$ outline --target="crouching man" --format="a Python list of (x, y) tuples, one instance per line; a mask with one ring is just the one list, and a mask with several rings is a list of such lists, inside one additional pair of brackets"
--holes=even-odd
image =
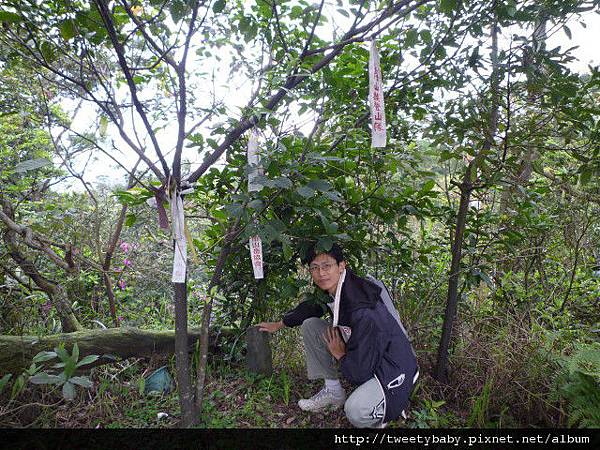
[[(415, 354), (385, 286), (376, 280), (360, 278), (347, 268), (341, 248), (335, 243), (330, 251), (325, 253), (315, 253), (314, 248), (308, 254), (309, 271), (315, 284), (332, 297), (328, 305), (332, 318), (331, 323), (320, 318), (324, 313), (322, 306), (309, 301), (301, 302), (297, 307), (285, 314), (281, 321), (258, 323), (259, 330), (273, 333), (281, 328), (301, 325), (306, 355), (308, 379), (324, 379), (324, 387), (311, 398), (299, 400), (298, 405), (304, 411), (317, 412), (329, 406), (338, 407), (343, 405), (348, 420), (356, 427), (380, 427), (404, 414), (412, 389), (418, 377), (418, 369)], [(344, 378), (357, 387), (348, 398), (339, 380), (338, 368)]]

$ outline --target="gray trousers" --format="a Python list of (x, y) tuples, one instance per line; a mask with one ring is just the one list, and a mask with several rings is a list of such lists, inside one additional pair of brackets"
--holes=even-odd
[[(336, 360), (330, 353), (324, 339), (325, 331), (330, 324), (322, 319), (314, 317), (305, 320), (301, 326), (306, 354), (307, 373), (309, 379), (339, 379), (339, 373)], [(351, 424), (358, 428), (371, 427), (377, 427), (382, 423), (385, 401), (379, 383), (375, 378), (371, 378), (356, 389), (347, 399), (344, 406), (345, 413)]]

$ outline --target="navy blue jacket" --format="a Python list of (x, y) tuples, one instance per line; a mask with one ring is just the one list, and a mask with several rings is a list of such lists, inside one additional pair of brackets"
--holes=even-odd
[[(370, 281), (359, 277), (347, 269), (346, 277), (342, 289), (338, 325), (350, 327), (351, 335), (346, 345), (346, 353), (340, 360), (340, 368), (343, 376), (355, 385), (360, 385), (375, 376), (381, 387), (385, 400), (384, 422), (398, 418), (406, 408), (418, 371), (415, 354), (406, 334), (398, 321), (390, 313), (383, 300), (384, 295), (389, 295), (385, 289)], [(310, 301), (304, 301), (283, 317), (283, 323), (289, 327), (297, 326), (310, 317), (320, 317), (325, 313), (321, 306)]]

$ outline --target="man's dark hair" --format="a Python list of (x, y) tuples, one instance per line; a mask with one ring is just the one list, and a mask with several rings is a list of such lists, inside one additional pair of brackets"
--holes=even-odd
[(317, 243), (313, 243), (308, 249), (305, 257), (302, 262), (305, 264), (309, 264), (320, 254), (326, 254), (334, 258), (338, 264), (342, 261), (344, 261), (344, 257), (343, 252), (341, 248), (338, 244), (334, 243), (329, 251), (322, 251), (317, 248)]

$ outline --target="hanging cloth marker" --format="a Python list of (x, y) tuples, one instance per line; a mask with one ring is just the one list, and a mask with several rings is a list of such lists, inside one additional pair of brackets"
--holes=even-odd
[(260, 161), (258, 150), (258, 135), (256, 130), (252, 129), (249, 137), (247, 151), (247, 163), (249, 167), (248, 178), (248, 192), (253, 192), (260, 191), (262, 185), (258, 182), (257, 177), (261, 174)]
[[(252, 129), (249, 137), (247, 151), (247, 162), (250, 167), (248, 174), (248, 192), (253, 192), (260, 191), (262, 185), (255, 179), (261, 174), (260, 161), (258, 151), (258, 135), (256, 129)], [(250, 237), (249, 244), (253, 270), (255, 279), (263, 279), (264, 277), (263, 267), (262, 246), (261, 238), (257, 235)]]
[(263, 279), (264, 277), (263, 267), (262, 248), (262, 243), (261, 238), (257, 235), (250, 237), (249, 243), (253, 269), (255, 279)]
[(185, 228), (183, 201), (181, 195), (175, 190), (172, 195), (171, 200), (172, 225), (174, 242), (175, 242), (172, 281), (174, 283), (185, 283), (186, 279), (187, 259), (187, 246)]
[(372, 141), (371, 148), (386, 147), (386, 126), (383, 89), (382, 76), (380, 65), (379, 54), (377, 49), (375, 40), (373, 39), (370, 50), (369, 65), (369, 99), (371, 118)]

